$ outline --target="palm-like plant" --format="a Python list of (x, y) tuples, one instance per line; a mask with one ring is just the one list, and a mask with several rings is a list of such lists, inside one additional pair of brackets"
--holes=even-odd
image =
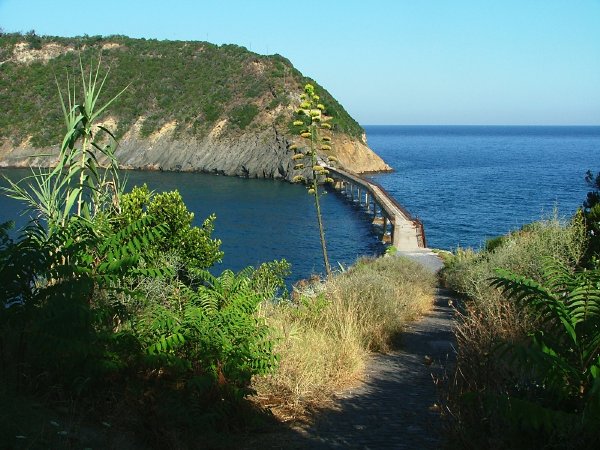
[[(539, 317), (540, 329), (530, 333), (528, 342), (501, 346), (505, 355), (511, 355), (510, 362), (532, 374), (534, 383), (543, 398), (536, 400), (518, 398), (511, 402), (511, 412), (537, 426), (553, 427), (558, 422), (587, 426), (600, 420), (600, 270), (573, 272), (557, 261), (551, 260), (545, 263), (543, 283), (519, 276), (505, 270), (497, 270), (498, 275), (491, 283), (502, 290), (506, 296)], [(565, 413), (571, 414), (571, 420), (565, 420)]]
[[(57, 226), (63, 226), (72, 214), (90, 219), (98, 212), (115, 202), (121, 189), (118, 173), (118, 164), (114, 155), (117, 141), (108, 129), (96, 123), (99, 116), (126, 88), (102, 106), (96, 105), (109, 72), (108, 70), (100, 82), (99, 77), (101, 61), (99, 61), (95, 71), (92, 64), (86, 78), (86, 73), (80, 60), (81, 77), (83, 97), (80, 103), (77, 99), (76, 85), (67, 77), (67, 100), (66, 102), (57, 80), (58, 89), (66, 127), (66, 131), (55, 167), (51, 169), (32, 169), (32, 175), (17, 182), (8, 180), (9, 186), (3, 189), (8, 196), (24, 202), (28, 210), (36, 212), (48, 225), (48, 231), (52, 232)], [(101, 163), (107, 165), (106, 170), (101, 169)], [(103, 157), (105, 161), (99, 161), (99, 157)]]
[[(319, 103), (320, 99), (311, 84), (307, 84), (301, 97), (301, 103), (296, 112), (296, 119), (292, 124), (299, 129), (299, 135), (310, 143), (307, 148), (301, 148), (294, 144), (289, 148), (295, 152), (292, 158), (296, 163), (294, 167), (295, 170), (304, 170), (307, 163), (310, 168), (310, 177), (308, 181), (303, 175), (297, 175), (293, 178), (293, 182), (306, 182), (308, 189), (308, 193), (314, 197), (321, 245), (325, 268), (327, 276), (331, 276), (331, 267), (329, 261), (319, 199), (320, 195), (319, 184), (323, 182), (334, 182), (328, 175), (329, 171), (318, 161), (317, 148), (323, 151), (331, 151), (331, 137), (321, 132), (331, 130), (330, 118), (324, 114), (325, 106)], [(328, 156), (329, 163), (335, 161), (335, 157)]]

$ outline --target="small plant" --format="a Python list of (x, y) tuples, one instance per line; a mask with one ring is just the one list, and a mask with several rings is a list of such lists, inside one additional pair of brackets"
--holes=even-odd
[(386, 256), (392, 256), (396, 254), (398, 250), (397, 249), (394, 245), (390, 245), (390, 246), (386, 248), (385, 253)]
[[(299, 148), (296, 144), (289, 147), (295, 154), (291, 157), (296, 163), (293, 169), (305, 171), (305, 166), (310, 166), (310, 175), (308, 179), (301, 175), (297, 175), (293, 178), (293, 182), (303, 182), (307, 184), (308, 193), (314, 197), (319, 232), (324, 264), (327, 276), (331, 276), (331, 268), (328, 256), (319, 198), (322, 194), (319, 190), (320, 184), (324, 182), (329, 183), (333, 182), (332, 178), (328, 177), (328, 171), (319, 160), (317, 152), (319, 148), (324, 151), (331, 151), (331, 137), (327, 135), (322, 135), (324, 130), (331, 131), (330, 118), (324, 114), (325, 106), (320, 102), (320, 98), (315, 92), (314, 88), (311, 84), (307, 84), (301, 97), (301, 104), (297, 110), (293, 125), (300, 136), (309, 142), (308, 148)], [(329, 162), (334, 161), (333, 156)]]

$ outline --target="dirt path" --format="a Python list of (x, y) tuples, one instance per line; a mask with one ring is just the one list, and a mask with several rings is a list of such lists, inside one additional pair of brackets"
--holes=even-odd
[(289, 438), (275, 446), (268, 445), (262, 448), (353, 449), (436, 449), (442, 445), (442, 426), (437, 404), (438, 394), (435, 383), (452, 363), (453, 355), (452, 315), (454, 310), (449, 304), (448, 292), (438, 290), (435, 307), (431, 313), (409, 327), (402, 335), (401, 350), (390, 354), (374, 354), (368, 364), (365, 381), (353, 390), (344, 393), (336, 398), (336, 408), (320, 415), (315, 424), (306, 429), (296, 429), (290, 432)]

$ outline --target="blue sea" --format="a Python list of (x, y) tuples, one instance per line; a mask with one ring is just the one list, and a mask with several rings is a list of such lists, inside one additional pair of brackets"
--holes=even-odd
[(457, 247), (481, 247), (488, 238), (504, 234), (538, 219), (552, 217), (555, 209), (561, 217), (570, 217), (583, 202), (589, 189), (584, 180), (586, 170), (600, 173), (600, 127), (494, 126), (366, 126), (369, 145), (394, 169), (395, 173), (372, 176), (414, 215), (423, 220), (429, 247), (451, 250)]
[[(563, 217), (571, 216), (581, 204), (588, 190), (583, 178), (587, 170), (600, 171), (600, 127), (558, 127), (366, 126), (368, 144), (396, 171), (372, 176), (414, 215), (423, 220), (429, 246), (451, 250), (459, 246), (481, 247), (489, 237), (506, 233), (532, 221), (551, 216), (556, 208)], [(216, 214), (214, 237), (221, 239), (225, 257), (215, 272), (229, 268), (236, 270), (265, 261), (284, 258), (291, 262), (293, 272), (289, 283), (323, 271), (323, 267), (313, 202), (303, 187), (278, 181), (233, 178), (196, 173), (128, 172), (128, 187), (145, 184), (157, 191), (178, 189), (199, 225), (209, 214)], [(369, 217), (333, 191), (321, 198), (328, 248), (333, 266), (352, 264), (359, 256), (380, 254), (383, 250), (374, 233)], [(23, 224), (26, 219), (19, 216), (20, 204), (0, 196), (0, 221), (18, 218), (18, 223)], [(0, 173), (14, 179), (27, 175), (27, 170), (1, 169)]]

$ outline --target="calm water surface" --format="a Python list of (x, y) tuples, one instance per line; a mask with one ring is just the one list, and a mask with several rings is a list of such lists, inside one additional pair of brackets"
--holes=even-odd
[[(395, 169), (395, 173), (372, 176), (413, 213), (424, 221), (429, 246), (448, 249), (464, 246), (480, 247), (487, 238), (502, 234), (552, 213), (555, 207), (563, 217), (571, 215), (582, 202), (588, 189), (583, 180), (586, 170), (600, 171), (600, 127), (464, 127), (366, 126), (369, 145)], [(285, 258), (293, 264), (292, 282), (323, 270), (313, 202), (303, 187), (270, 180), (251, 180), (203, 174), (143, 172), (129, 172), (128, 186), (144, 184), (157, 191), (179, 189), (189, 209), (195, 213), (197, 225), (213, 212), (217, 216), (214, 235), (222, 240), (225, 258), (216, 271), (228, 268), (236, 270), (265, 261)], [(382, 247), (375, 237), (368, 217), (335, 194), (323, 196), (324, 221), (332, 263), (352, 264), (359, 255), (380, 254)], [(0, 222), (17, 217), (21, 207), (15, 202), (0, 196)], [(0, 173), (17, 179), (27, 174), (25, 170), (0, 169)]]
[[(284, 258), (292, 264), (293, 273), (288, 281), (292, 282), (324, 271), (313, 200), (302, 186), (271, 180), (243, 179), (196, 173), (127, 172), (129, 187), (146, 183), (152, 189), (158, 192), (179, 189), (189, 210), (195, 213), (195, 223), (200, 225), (205, 218), (213, 213), (217, 216), (213, 236), (222, 240), (222, 248), (225, 253), (223, 262), (215, 268), (217, 272), (229, 268), (236, 271), (250, 265), (256, 266), (265, 261)], [(332, 193), (322, 197), (323, 218), (332, 266), (353, 264), (359, 256), (381, 254), (383, 247), (371, 232), (371, 224), (366, 215), (349, 205), (337, 195)], [(3, 196), (0, 199), (0, 222), (19, 217), (20, 204)], [(16, 169), (0, 169), (0, 173), (14, 179), (18, 179), (29, 174), (28, 170)], [(20, 218), (19, 223), (25, 223), (26, 219)]]
[(366, 126), (369, 145), (397, 172), (373, 177), (413, 214), (420, 217), (424, 223), (429, 246), (446, 249), (462, 246), (480, 247), (486, 239), (518, 228), (524, 224), (552, 215), (555, 207), (562, 216), (571, 216), (584, 200), (588, 189), (584, 181), (586, 170), (600, 171), (600, 127), (520, 127), (498, 126)]

